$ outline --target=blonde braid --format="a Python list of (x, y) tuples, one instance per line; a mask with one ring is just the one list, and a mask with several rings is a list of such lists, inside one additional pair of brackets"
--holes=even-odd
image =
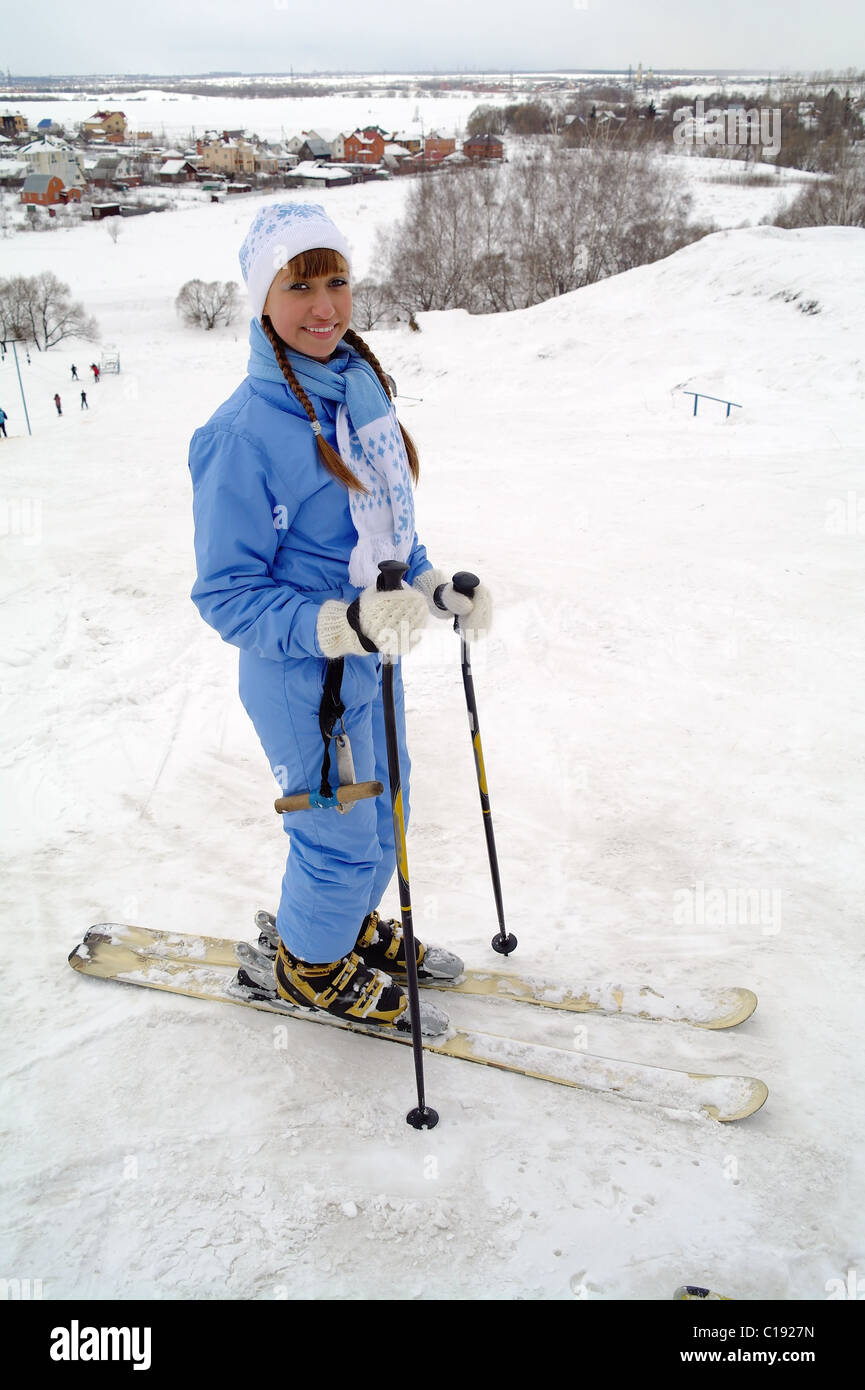
[(284, 343), (274, 329), (269, 317), (262, 316), (262, 327), (272, 346), (279, 366), (290, 388), (303, 407), (313, 427), (319, 456), (325, 469), (348, 489), (367, 493), (368, 489), (345, 464), (341, 457), (325, 439), (313, 406), (286, 357)]
[[(361, 355), (374, 370), (389, 400), (392, 396), (388, 380), (376, 356), (366, 342), (353, 330), (349, 329), (343, 335), (343, 339)], [(417, 483), (419, 475), (419, 461), (417, 451), (413, 441), (401, 422), (397, 421), (401, 431), (413, 480)]]

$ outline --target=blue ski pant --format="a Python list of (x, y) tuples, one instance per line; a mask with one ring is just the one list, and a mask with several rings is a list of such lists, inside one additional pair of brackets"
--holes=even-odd
[[(364, 916), (379, 905), (396, 865), (382, 695), (382, 668), (378, 656), (345, 658), (341, 697), (346, 707), (343, 722), (349, 738), (357, 781), (379, 780), (385, 788), (380, 796), (356, 802), (349, 812), (312, 809), (282, 815), (290, 842), (276, 924), (287, 949), (307, 963), (324, 963), (342, 958), (355, 944)], [(239, 692), (283, 794), (319, 790), (324, 747), (318, 716), (327, 662), (316, 657), (273, 661), (240, 651)], [(404, 814), (408, 824), (410, 763), (405, 740), (404, 696), (399, 662), (394, 669), (394, 691)], [(330, 786), (337, 786), (335, 747), (331, 742)]]

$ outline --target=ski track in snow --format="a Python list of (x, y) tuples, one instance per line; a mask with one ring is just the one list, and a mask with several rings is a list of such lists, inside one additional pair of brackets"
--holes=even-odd
[[(120, 347), (123, 374), (85, 385), (92, 410), (82, 414), (68, 367), (92, 359), (96, 346), (69, 342), (22, 368), (35, 432), (26, 439), (9, 356), (0, 368), (10, 439), (1, 441), (6, 530), (0, 599), (0, 761), (5, 781), (1, 901), (7, 937), (2, 1271), (42, 1280), (51, 1298), (359, 1298), (666, 1299), (679, 1282), (705, 1283), (739, 1298), (822, 1299), (827, 1281), (863, 1264), (861, 989), (861, 618), (865, 232), (747, 228), (720, 233), (659, 263), (508, 317), (421, 315), (422, 331), (368, 335), (408, 401), (399, 407), (420, 448), (419, 530), (435, 564), (478, 569), (497, 595), (496, 630), (473, 662), (509, 927), (521, 938), (513, 968), (561, 981), (642, 981), (687, 991), (709, 983), (751, 985), (761, 997), (756, 1016), (730, 1034), (465, 999), (447, 1001), (454, 1022), (615, 1057), (762, 1076), (771, 1093), (760, 1113), (734, 1127), (427, 1057), (427, 1096), (443, 1117), (437, 1130), (417, 1134), (404, 1124), (413, 1093), (409, 1053), (360, 1038), (203, 1003), (74, 976), (65, 958), (90, 922), (110, 920), (254, 939), (253, 910), (276, 904), (285, 850), (269, 769), (236, 695), (236, 654), (202, 625), (187, 597), (193, 580), (187, 439), (244, 374), (245, 326), (199, 335), (178, 325), (172, 301), (184, 279), (236, 276), (236, 250), (258, 199), (125, 221), (115, 246), (97, 226), (5, 238), (7, 274), (55, 269)], [(488, 967), (495, 924), (454, 637), (443, 623), (405, 666), (413, 773), (409, 853), (417, 931)], [(327, 197), (367, 271), (377, 222), (398, 215), (402, 188), (333, 190)], [(729, 421), (707, 401), (694, 420), (689, 389), (743, 402)]]

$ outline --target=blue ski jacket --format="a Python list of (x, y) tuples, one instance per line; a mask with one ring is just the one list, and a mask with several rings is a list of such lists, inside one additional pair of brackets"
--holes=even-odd
[[(191, 596), (203, 618), (228, 642), (268, 660), (323, 656), (315, 634), (318, 608), (327, 599), (353, 600), (359, 591), (348, 582), (348, 558), (357, 541), (346, 488), (323, 469), (307, 414), (286, 383), (248, 377), (193, 436), (188, 455), (192, 480), (197, 576)], [(335, 403), (310, 396), (325, 438), (336, 449)], [(431, 565), (416, 533), (405, 581), (410, 582)]]

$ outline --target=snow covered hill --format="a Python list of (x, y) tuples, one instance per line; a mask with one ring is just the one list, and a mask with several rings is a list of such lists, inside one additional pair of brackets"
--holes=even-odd
[[(865, 249), (862, 230), (749, 228), (720, 232), (661, 262), (511, 316), (421, 315), (422, 332), (376, 332), (369, 340), (401, 390), (400, 414), (421, 449), (418, 529), (437, 565), (478, 570), (498, 598), (496, 630), (473, 661), (508, 918), (521, 943), (513, 967), (559, 979), (753, 986), (759, 1012), (732, 1035), (595, 1016), (528, 1017), (507, 1002), (449, 1000), (454, 1021), (617, 1057), (762, 1076), (771, 1092), (762, 1112), (736, 1128), (430, 1058), (426, 1092), (443, 1117), (435, 1132), (416, 1134), (403, 1121), (413, 1096), (409, 1053), (301, 1024), (284, 1049), (269, 1017), (77, 977), (65, 957), (90, 922), (116, 920), (253, 938), (253, 910), (276, 903), (285, 847), (266, 761), (236, 696), (236, 657), (194, 612), (187, 438), (244, 375), (245, 328), (195, 334), (175, 320), (172, 298), (187, 277), (237, 278), (236, 250), (253, 210), (249, 202), (125, 221), (117, 244), (91, 226), (7, 240), (17, 274), (54, 268), (120, 349), (122, 374), (85, 381), (90, 411), (81, 411), (69, 364), (85, 379), (96, 345), (68, 344), (22, 365), (34, 434), (25, 434), (10, 355), (0, 366), (3, 527), (0, 760), (4, 774), (2, 894), (6, 941), (4, 1271), (42, 1280), (51, 1298), (377, 1298), (659, 1299), (683, 1281), (706, 1283), (740, 1298), (824, 1299), (827, 1281), (865, 1267), (861, 1211), (862, 1053), (856, 1044), (860, 1006), (863, 786), (861, 753)], [(409, 851), (417, 930), (485, 966), (495, 925), (455, 643), (444, 623), (406, 663), (414, 799)], [(366, 269), (389, 188), (334, 190), (331, 206)], [(692, 390), (738, 403), (735, 410), (705, 399), (694, 418)]]

